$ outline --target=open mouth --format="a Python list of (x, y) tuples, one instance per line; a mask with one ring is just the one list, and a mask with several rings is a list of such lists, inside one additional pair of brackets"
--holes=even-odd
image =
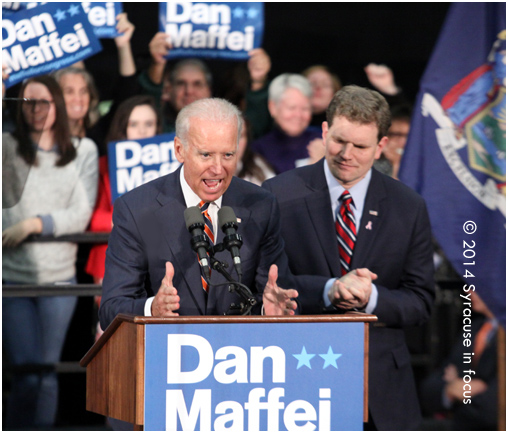
[(205, 184), (206, 188), (212, 191), (215, 191), (219, 189), (222, 183), (222, 179), (203, 179), (203, 183)]

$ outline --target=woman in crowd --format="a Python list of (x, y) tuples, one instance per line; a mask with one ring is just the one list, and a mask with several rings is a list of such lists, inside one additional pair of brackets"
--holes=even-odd
[(312, 140), (321, 137), (321, 129), (309, 127), (311, 116), (311, 105), (312, 89), (308, 80), (301, 75), (284, 73), (275, 78), (270, 85), (268, 107), (275, 124), (274, 129), (270, 132), (252, 143), (252, 149), (263, 156), (273, 167), (277, 174), (308, 163), (309, 155), (307, 147)]
[[(97, 148), (91, 141), (71, 139), (63, 94), (57, 82), (50, 76), (42, 76), (26, 80), (21, 87), (20, 98), (26, 98), (19, 106), (17, 127), (14, 133), (2, 135), (3, 165), (27, 176), (10, 178), (2, 190), (10, 189), (19, 192), (11, 207), (2, 210), (3, 282), (9, 284), (75, 284), (77, 244), (63, 242), (23, 242), (29, 235), (38, 234), (59, 236), (86, 230), (95, 203), (97, 187)], [(43, 296), (37, 297), (4, 298), (2, 302), (3, 346), (8, 359), (13, 366), (38, 365), (48, 368), (26, 373), (19, 371), (13, 375), (4, 425), (5, 429), (51, 428), (55, 421), (58, 399), (57, 375), (51, 367), (59, 361), (67, 330), (77, 301), (76, 297)]]
[(336, 92), (341, 89), (342, 85), (338, 76), (334, 74), (324, 65), (314, 65), (304, 70), (302, 73), (310, 82), (312, 89), (312, 95), (311, 99), (312, 113), (311, 125), (321, 128), (323, 121), (326, 121), (326, 110)]
[[(137, 140), (152, 137), (160, 133), (161, 129), (161, 120), (156, 109), (154, 99), (150, 96), (138, 95), (125, 100), (118, 108), (113, 118), (106, 142), (125, 140)], [(107, 155), (99, 157), (99, 170), (100, 174), (98, 198), (92, 217), (89, 230), (93, 232), (110, 232), (112, 227), (112, 218), (113, 208), (108, 168)], [(105, 270), (105, 256), (107, 245), (95, 245), (91, 250), (85, 271), (94, 278), (95, 284), (102, 284)], [(100, 304), (100, 298), (96, 298), (96, 302)], [(103, 332), (98, 328), (98, 336)]]
[(238, 160), (236, 176), (260, 186), (264, 181), (276, 175), (268, 162), (260, 155), (252, 151), (250, 143), (252, 134), (250, 122), (244, 117), (243, 121), (241, 137), (240, 138), (238, 148)]
[(81, 137), (90, 137), (99, 147), (100, 156), (107, 154), (104, 144), (107, 133), (115, 111), (120, 103), (130, 97), (139, 93), (140, 88), (137, 81), (135, 64), (130, 43), (135, 27), (128, 19), (126, 12), (117, 15), (117, 31), (121, 34), (114, 39), (118, 52), (119, 75), (116, 80), (116, 85), (113, 91), (113, 103), (107, 114), (102, 117), (99, 116), (99, 97), (92, 75), (83, 68), (85, 63), (81, 62), (80, 66), (69, 67), (56, 71), (54, 75), (62, 88), (64, 94), (72, 136)]

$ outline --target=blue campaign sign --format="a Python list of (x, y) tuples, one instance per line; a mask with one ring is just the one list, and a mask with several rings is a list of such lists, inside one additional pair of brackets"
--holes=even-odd
[(211, 2), (169, 1), (159, 3), (159, 30), (170, 35), (172, 47), (168, 58), (193, 57), (220, 58), (232, 60), (248, 60), (248, 51), (261, 46), (264, 28), (264, 2)]
[(20, 11), (2, 18), (2, 61), (7, 67), (8, 78), (4, 83), (9, 87), (23, 80), (34, 76), (43, 75), (71, 65), (92, 55), (102, 50), (102, 46), (96, 37), (85, 13), (80, 3), (49, 3), (33, 8)]
[(169, 173), (175, 171), (180, 165), (175, 156), (174, 149), (174, 133), (160, 135), (150, 138), (139, 140), (133, 140), (117, 141), (108, 143), (108, 164), (112, 197), (113, 202), (121, 195), (147, 182)]
[(47, 3), (49, 2), (2, 2), (2, 14), (3, 18), (21, 10), (31, 9)]
[(298, 430), (339, 431), (361, 430), (363, 425), (364, 329), (364, 323), (258, 323), (217, 324), (187, 324), (145, 325), (145, 387), (144, 430), (229, 431), (294, 431)]
[(116, 29), (116, 16), (123, 12), (123, 4), (120, 2), (82, 2), (83, 9), (88, 16), (89, 22), (93, 26), (95, 35), (99, 38), (114, 38), (120, 35), (119, 34)]

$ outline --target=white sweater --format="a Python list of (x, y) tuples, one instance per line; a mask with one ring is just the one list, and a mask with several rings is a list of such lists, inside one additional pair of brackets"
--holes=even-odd
[[(31, 167), (19, 202), (11, 208), (2, 210), (2, 230), (30, 217), (49, 215), (53, 221), (53, 235), (57, 236), (84, 231), (88, 225), (96, 200), (98, 180), (98, 154), (96, 145), (92, 140), (85, 138), (80, 140), (72, 139), (78, 153), (74, 160), (62, 167), (55, 166), (59, 156), (58, 152), (38, 150), (36, 158), (37, 164)], [(3, 249), (2, 276), (4, 280), (30, 284), (42, 284), (68, 280), (76, 274), (75, 265), (77, 253), (77, 245), (72, 243), (57, 242), (24, 242), (15, 248)], [(10, 162), (4, 159), (22, 159), (16, 152), (17, 141), (9, 134), (3, 134), (2, 139), (4, 166)], [(8, 187), (9, 179), (4, 178), (3, 190)], [(9, 161), (16, 166), (23, 166), (21, 161)]]

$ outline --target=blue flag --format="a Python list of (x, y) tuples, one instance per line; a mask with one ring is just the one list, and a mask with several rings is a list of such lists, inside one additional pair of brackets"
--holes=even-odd
[(466, 291), (476, 291), (504, 326), (506, 301), (506, 62), (506, 20), (505, 3), (453, 3), (451, 7), (434, 51), (420, 84), (420, 90), (400, 171), (400, 179), (420, 193), (427, 202), (434, 235), (456, 271), (462, 277)]
[(133, 140), (115, 141), (108, 144), (108, 169), (109, 173), (112, 199), (113, 202), (121, 195), (147, 182), (174, 171), (181, 165), (176, 158), (174, 150), (174, 143), (175, 133), (170, 133), (139, 140)]
[(169, 1), (159, 3), (159, 29), (169, 35), (173, 47), (170, 52), (169, 58), (191, 57), (218, 58), (234, 60), (248, 60), (248, 51), (261, 46), (264, 27), (264, 2), (207, 2)]
[(4, 82), (7, 88), (25, 79), (35, 76), (44, 75), (71, 65), (92, 55), (102, 50), (102, 46), (96, 37), (81, 4), (82, 3), (48, 3), (41, 6), (23, 10), (2, 18), (2, 61), (7, 67), (8, 79)]

